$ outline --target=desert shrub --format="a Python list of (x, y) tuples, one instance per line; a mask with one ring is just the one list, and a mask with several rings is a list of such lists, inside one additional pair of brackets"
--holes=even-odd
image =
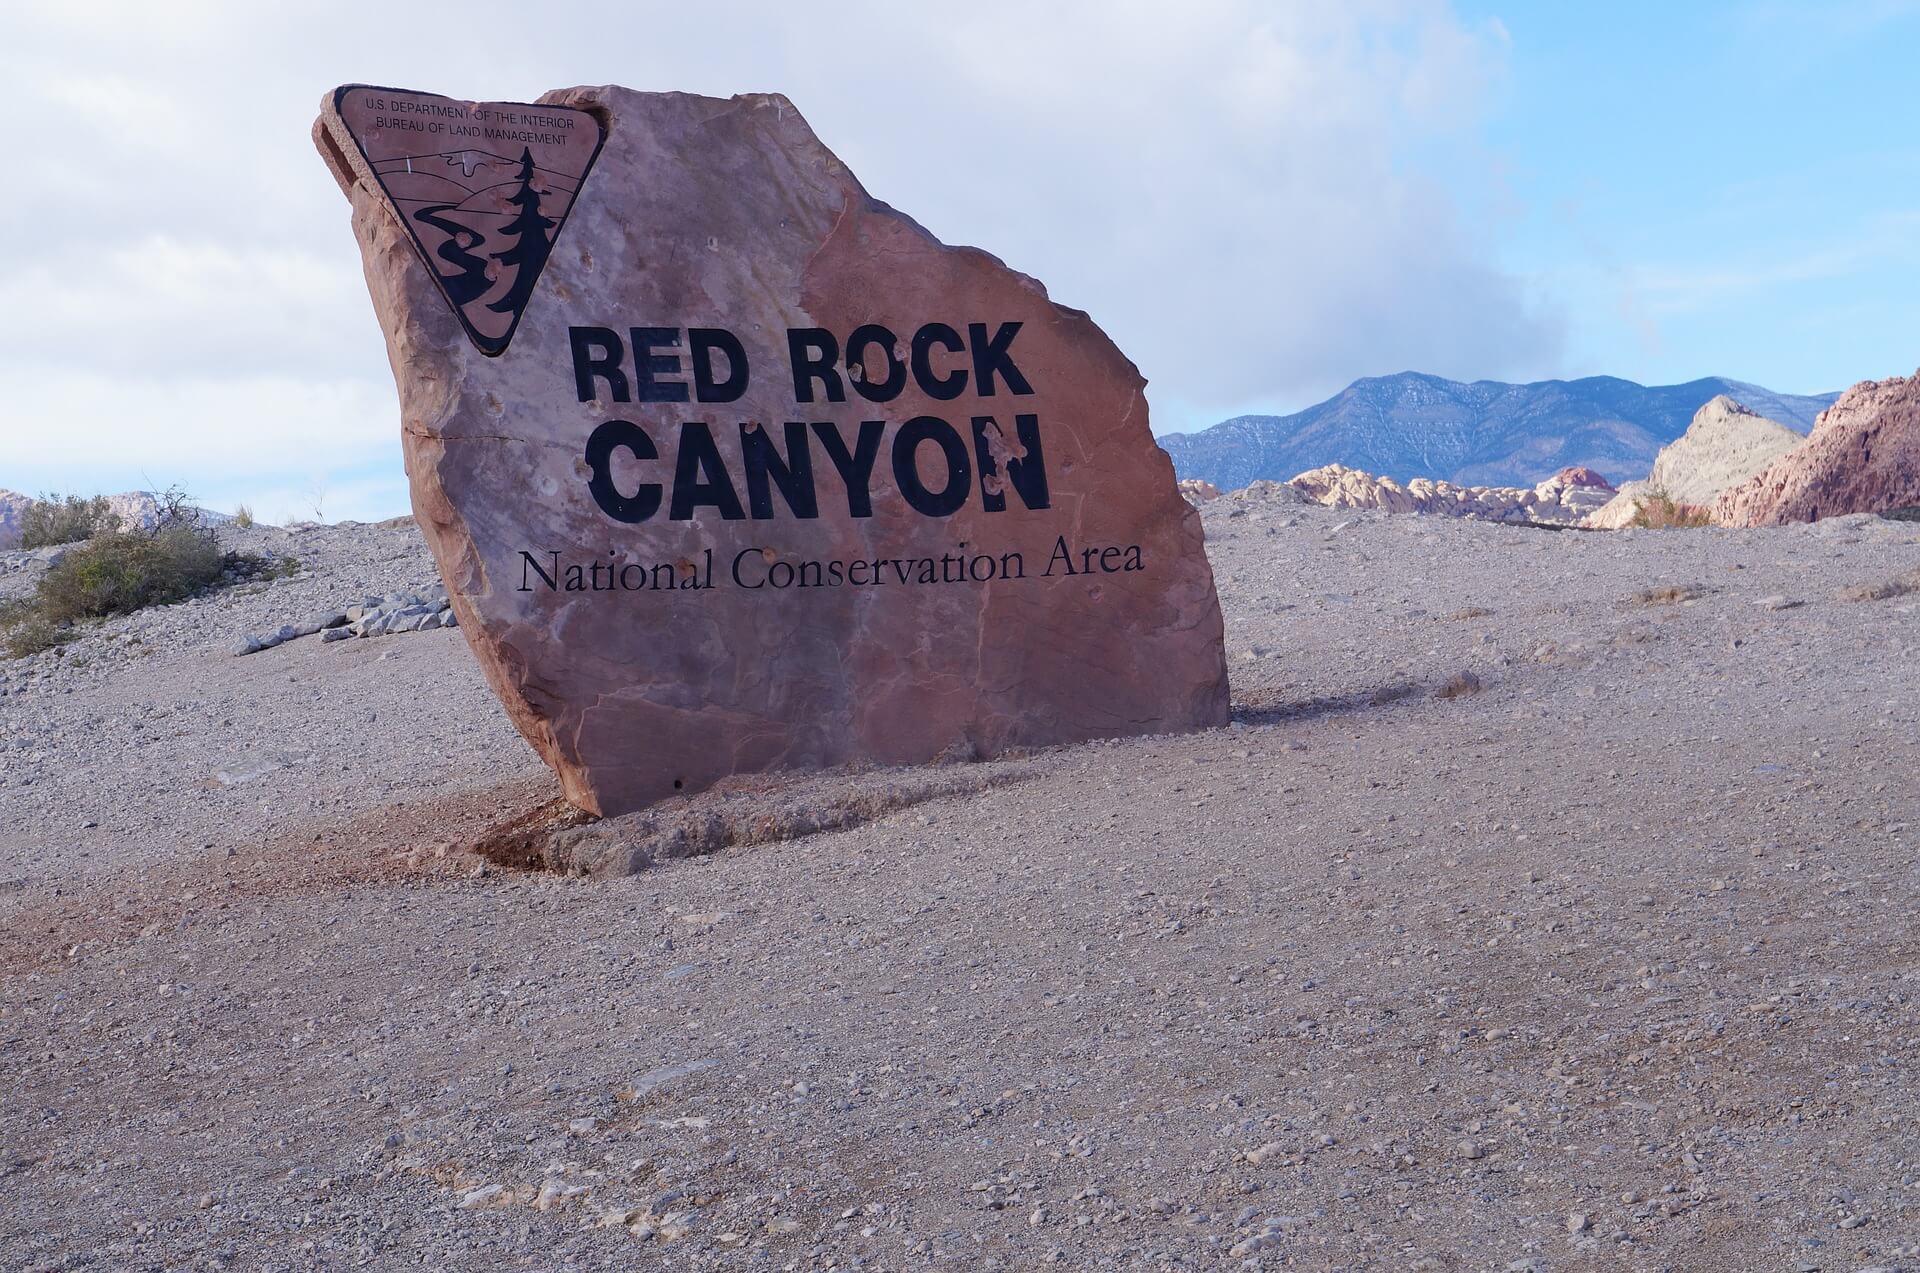
[(192, 504), (190, 494), (177, 483), (155, 494), (156, 508), (155, 528), (159, 529), (174, 525), (186, 525), (198, 528), (202, 526), (201, 511)]
[(98, 535), (83, 547), (71, 551), (40, 578), (36, 594), (36, 609), (44, 620), (57, 624), (127, 613), (149, 606), (181, 601), (217, 581), (225, 568), (225, 557), (210, 531), (193, 521), (163, 521), (151, 529)]
[(1675, 604), (1693, 600), (1703, 595), (1703, 589), (1690, 585), (1664, 585), (1645, 588), (1636, 593), (1633, 600), (1644, 605), (1654, 605)]
[(1920, 505), (1911, 505), (1885, 510), (1879, 514), (1884, 518), (1903, 521), (1920, 522)]
[(1702, 528), (1712, 524), (1707, 510), (1698, 506), (1680, 503), (1674, 500), (1665, 492), (1656, 490), (1641, 499), (1630, 525), (1642, 529), (1671, 529)]
[(44, 652), (76, 638), (80, 634), (69, 625), (54, 624), (36, 615), (28, 615), (16, 623), (0, 625), (0, 645), (10, 657), (20, 658)]
[(1857, 584), (1842, 590), (1836, 595), (1843, 601), (1864, 602), (1885, 600), (1911, 595), (1920, 591), (1920, 570), (1914, 570), (1894, 578), (1873, 583)]
[(0, 604), (0, 648), (10, 657), (24, 657), (51, 649), (72, 639), (77, 635), (70, 626), (52, 623), (39, 615), (31, 600), (16, 599)]
[(150, 606), (183, 601), (211, 587), (245, 580), (281, 577), (298, 570), (298, 560), (222, 551), (212, 529), (204, 525), (184, 492), (175, 487), (159, 496), (159, 516), (153, 527), (98, 531), (84, 545), (71, 549), (42, 576), (32, 597), (0, 607), (0, 646), (16, 657), (40, 652), (78, 636), (77, 625)]
[(255, 524), (255, 519), (249, 506), (243, 503), (237, 506), (233, 517), (233, 524), (240, 529), (251, 529)]
[(98, 495), (88, 498), (70, 494), (63, 497), (48, 492), (38, 500), (27, 505), (20, 515), (21, 546), (30, 549), (84, 541), (98, 534), (111, 532), (119, 528), (119, 519), (111, 510), (106, 497)]

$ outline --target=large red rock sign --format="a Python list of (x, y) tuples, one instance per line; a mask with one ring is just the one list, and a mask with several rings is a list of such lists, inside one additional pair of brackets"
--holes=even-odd
[(559, 774), (567, 797), (587, 811), (616, 814), (740, 771), (1001, 754), (1012, 748), (1223, 724), (1228, 710), (1221, 622), (1198, 513), (1185, 502), (1149, 429), (1143, 378), (1085, 314), (1051, 302), (1043, 286), (979, 250), (950, 247), (867, 193), (782, 96), (714, 98), (591, 87), (548, 93), (539, 104), (477, 103), (349, 85), (325, 100), (315, 139), (345, 192), (398, 385), (413, 504), (475, 653), (516, 725)]

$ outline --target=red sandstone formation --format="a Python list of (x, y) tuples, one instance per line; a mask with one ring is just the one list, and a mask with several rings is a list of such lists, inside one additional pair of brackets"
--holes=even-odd
[(1604, 489), (1610, 491), (1614, 489), (1611, 483), (1595, 470), (1585, 466), (1569, 466), (1557, 472), (1548, 481), (1563, 488), (1579, 487)]
[(1881, 511), (1920, 503), (1920, 375), (1855, 384), (1819, 416), (1809, 438), (1745, 482), (1721, 493), (1711, 509), (1714, 521), (1728, 526), (1756, 526), (1808, 522), (1839, 514)]

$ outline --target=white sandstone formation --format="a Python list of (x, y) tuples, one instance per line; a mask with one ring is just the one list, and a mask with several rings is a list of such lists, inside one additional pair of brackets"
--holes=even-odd
[(1462, 486), (1442, 480), (1415, 478), (1405, 483), (1335, 464), (1300, 473), (1287, 484), (1313, 502), (1329, 507), (1435, 514), (1481, 520), (1569, 525), (1577, 523), (1602, 506), (1614, 495), (1614, 488), (1592, 469), (1581, 467), (1564, 469), (1532, 488)]
[(1726, 395), (1718, 395), (1699, 409), (1684, 435), (1660, 451), (1647, 480), (1624, 483), (1612, 500), (1586, 520), (1585, 526), (1602, 529), (1617, 529), (1633, 524), (1643, 500), (1659, 493), (1677, 504), (1705, 508), (1722, 492), (1746, 480), (1804, 441), (1800, 434), (1747, 408)]

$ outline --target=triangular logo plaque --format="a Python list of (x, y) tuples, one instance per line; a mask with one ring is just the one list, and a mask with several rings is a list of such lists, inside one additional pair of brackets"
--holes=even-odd
[(442, 293), (476, 347), (489, 357), (505, 352), (565, 221), (605, 140), (605, 129), (592, 113), (567, 107), (524, 103), (465, 102), (437, 95), (364, 85), (346, 85), (332, 95), (332, 113), (409, 234)]

